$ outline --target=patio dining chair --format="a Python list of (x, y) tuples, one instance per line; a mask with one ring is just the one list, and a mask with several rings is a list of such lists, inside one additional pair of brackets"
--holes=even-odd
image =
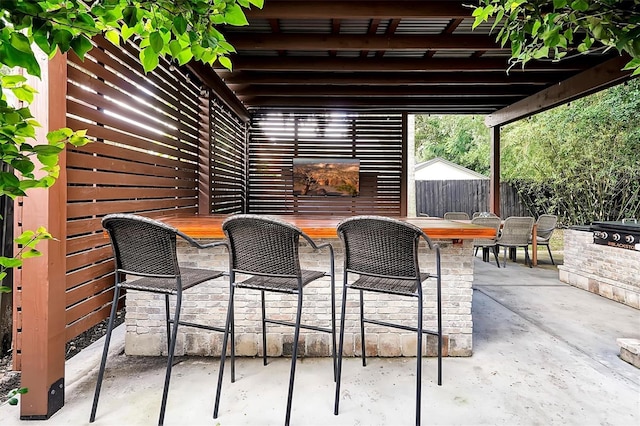
[[(422, 364), (422, 340), (423, 334), (436, 336), (438, 340), (438, 385), (442, 385), (442, 339), (440, 249), (437, 244), (433, 244), (427, 235), (419, 228), (409, 223), (386, 217), (372, 216), (356, 216), (340, 222), (337, 227), (338, 234), (344, 244), (344, 266), (337, 374), (334, 415), (338, 414), (339, 408), (343, 350), (344, 346), (345, 319), (348, 289), (359, 291), (361, 346), (362, 365), (366, 367), (366, 354), (365, 323), (417, 332), (416, 401), (416, 424), (420, 425), (421, 411)], [(414, 326), (398, 321), (383, 321), (365, 315), (363, 292), (383, 293), (413, 298), (417, 299), (417, 322)], [(423, 285), (427, 279), (435, 280), (434, 299), (437, 309), (437, 330), (428, 330), (423, 328)], [(421, 272), (418, 257), (419, 244), (422, 238), (434, 255), (435, 265), (435, 273)], [(353, 274), (359, 276), (351, 282)]]
[(494, 228), (496, 235), (494, 238), (488, 238), (474, 239), (473, 243), (475, 250), (474, 256), (480, 247), (483, 251), (483, 261), (488, 261), (488, 251), (491, 250), (495, 258), (498, 268), (500, 267), (499, 262), (497, 240), (499, 236), (501, 225), (501, 220), (498, 216), (486, 217), (481, 217), (479, 216), (472, 219), (470, 223), (490, 228)]
[[(199, 249), (204, 249), (220, 246), (226, 246), (226, 242), (216, 242), (203, 245), (174, 228), (159, 221), (132, 214), (113, 214), (103, 217), (102, 224), (110, 237), (115, 263), (115, 279), (114, 294), (94, 396), (90, 418), (90, 422), (94, 422), (106, 365), (107, 355), (121, 293), (123, 289), (163, 294), (165, 303), (165, 318), (167, 338), (167, 364), (158, 424), (163, 425), (178, 330), (178, 325), (191, 326), (223, 333), (225, 328), (208, 325), (181, 321), (180, 316), (183, 292), (199, 284), (222, 276), (223, 272), (213, 270), (182, 267), (178, 265), (176, 243), (178, 236)], [(175, 308), (172, 314), (170, 307), (170, 296), (175, 296)]]
[[(335, 284), (333, 247), (328, 243), (318, 245), (308, 236), (297, 227), (280, 219), (254, 215), (234, 215), (224, 220), (222, 227), (228, 239), (230, 250), (229, 276), (230, 280), (230, 295), (216, 394), (213, 418), (218, 416), (227, 347), (227, 343), (230, 337), (231, 363), (231, 382), (235, 383), (235, 358), (234, 301), (237, 289), (257, 290), (261, 293), (262, 343), (263, 365), (267, 365), (267, 323), (294, 327), (291, 364), (285, 420), (285, 425), (289, 425), (290, 421), (300, 329), (303, 328), (331, 334), (331, 348), (333, 360), (333, 377), (335, 381), (337, 364), (336, 355), (335, 300)], [(330, 278), (331, 320), (328, 328), (301, 322), (303, 293), (307, 285), (325, 276)], [(294, 322), (266, 317), (265, 292), (283, 293), (297, 296), (297, 308)], [(300, 264), (299, 245), (301, 236), (315, 252), (327, 248), (329, 256), (329, 272), (302, 269)], [(247, 278), (240, 281), (236, 280), (238, 273)]]
[(497, 240), (497, 245), (504, 248), (504, 252), (503, 267), (506, 267), (507, 249), (516, 249), (520, 247), (524, 248), (525, 254), (525, 263), (532, 267), (532, 262), (529, 256), (528, 247), (531, 237), (534, 221), (534, 217), (519, 217), (513, 216), (505, 219), (500, 235)]
[(538, 246), (546, 246), (550, 257), (551, 262), (554, 266), (555, 264), (550, 248), (550, 240), (557, 224), (558, 218), (556, 215), (544, 214), (539, 216), (536, 222), (537, 227), (536, 234), (536, 240)]
[(468, 220), (470, 219), (468, 213), (464, 212), (446, 212), (443, 218), (446, 220)]
[(478, 217), (500, 217), (495, 214), (496, 213), (483, 211), (482, 212), (478, 211), (476, 212), (474, 212), (472, 216), (472, 219), (474, 219)]

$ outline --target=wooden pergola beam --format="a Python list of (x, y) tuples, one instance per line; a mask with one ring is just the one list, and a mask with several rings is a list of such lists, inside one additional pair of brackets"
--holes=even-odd
[(485, 123), (488, 127), (501, 126), (552, 108), (617, 84), (630, 78), (631, 72), (621, 70), (629, 60), (627, 55), (614, 58), (593, 67), (524, 99), (499, 110), (485, 118)]
[(385, 19), (392, 18), (396, 19), (407, 18), (467, 18), (471, 17), (473, 9), (454, 2), (442, 1), (398, 1), (392, 2), (377, 0), (362, 2), (350, 2), (326, 0), (321, 2), (269, 0), (265, 2), (263, 10), (253, 8), (245, 12), (248, 19)]
[[(308, 71), (319, 72), (323, 71), (344, 72), (366, 71), (375, 72), (387, 72), (391, 71), (402, 72), (416, 71), (425, 72), (504, 72), (508, 69), (507, 58), (480, 58), (470, 61), (465, 58), (373, 58), (316, 57), (312, 56), (294, 57), (236, 56), (232, 58), (234, 71), (252, 70), (257, 71)], [(580, 59), (558, 63), (548, 62), (537, 62), (529, 65), (526, 70), (537, 71), (559, 72), (568, 71), (581, 71), (589, 67), (589, 62)], [(526, 72), (518, 68), (514, 68), (509, 72), (516, 74)]]
[(270, 34), (265, 38), (265, 34), (228, 32), (225, 37), (237, 50), (293, 50), (316, 51), (385, 50), (415, 50), (426, 49), (449, 50), (485, 50), (510, 51), (510, 48), (503, 48), (496, 42), (494, 37), (482, 35), (373, 35), (366, 34), (360, 35), (328, 34)]
[[(426, 73), (395, 72), (385, 73), (368, 72), (336, 73), (323, 72), (319, 73), (289, 72), (280, 73), (272, 72), (254, 72), (248, 71), (231, 73), (225, 70), (217, 70), (218, 74), (228, 86), (252, 84), (277, 85), (383, 85), (389, 86), (398, 85), (426, 86), (435, 85), (452, 85), (456, 86), (467, 85), (502, 85), (519, 84), (537, 86), (549, 84), (549, 75), (544, 72), (513, 73), (509, 75), (503, 72), (453, 73), (436, 72)], [(565, 73), (567, 77), (571, 74)]]
[(379, 102), (375, 102), (377, 98), (357, 97), (308, 97), (307, 98), (280, 96), (271, 97), (263, 97), (243, 98), (254, 107), (275, 107), (279, 106), (292, 107), (333, 107), (337, 108), (348, 107), (401, 107), (402, 110), (409, 111), (416, 107), (427, 107), (436, 110), (441, 107), (444, 111), (448, 108), (456, 109), (475, 108), (483, 108), (491, 113), (505, 104), (504, 99), (490, 96), (479, 98), (467, 98), (462, 106), (458, 97), (433, 97), (429, 98), (423, 97), (415, 97), (379, 98)]
[(382, 96), (433, 97), (451, 96), (464, 97), (502, 97), (507, 98), (516, 96), (520, 97), (530, 95), (534, 90), (533, 86), (526, 85), (512, 85), (496, 90), (495, 86), (475, 86), (467, 88), (461, 92), (459, 87), (452, 85), (408, 86), (375, 86), (365, 85), (335, 86), (318, 85), (296, 86), (270, 85), (252, 85), (236, 88), (235, 93), (241, 100), (245, 97), (272, 96), (304, 97), (308, 96), (331, 97), (357, 96), (378, 97)]

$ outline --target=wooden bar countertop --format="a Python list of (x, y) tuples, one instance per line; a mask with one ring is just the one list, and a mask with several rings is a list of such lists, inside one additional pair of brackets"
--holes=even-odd
[[(481, 238), (491, 238), (495, 237), (494, 229), (471, 224), (426, 217), (397, 218), (420, 227), (431, 239), (450, 239), (455, 240)], [(228, 215), (187, 215), (168, 215), (157, 218), (165, 223), (194, 238), (213, 239), (221, 239), (226, 238), (220, 225)], [(345, 217), (337, 216), (285, 215), (269, 215), (293, 224), (299, 228), (311, 238), (337, 238), (336, 226)]]

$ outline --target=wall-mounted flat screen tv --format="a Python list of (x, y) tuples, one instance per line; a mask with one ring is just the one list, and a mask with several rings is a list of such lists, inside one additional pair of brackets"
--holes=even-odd
[(294, 195), (299, 196), (357, 196), (359, 193), (359, 174), (360, 160), (351, 158), (347, 159), (325, 158), (306, 158), (298, 157), (293, 159), (293, 185)]

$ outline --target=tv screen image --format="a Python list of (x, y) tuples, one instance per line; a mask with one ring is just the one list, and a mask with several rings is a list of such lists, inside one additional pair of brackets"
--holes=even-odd
[(359, 193), (359, 174), (360, 160), (351, 158), (347, 159), (323, 158), (293, 158), (293, 185), (294, 195), (299, 196), (357, 196)]

